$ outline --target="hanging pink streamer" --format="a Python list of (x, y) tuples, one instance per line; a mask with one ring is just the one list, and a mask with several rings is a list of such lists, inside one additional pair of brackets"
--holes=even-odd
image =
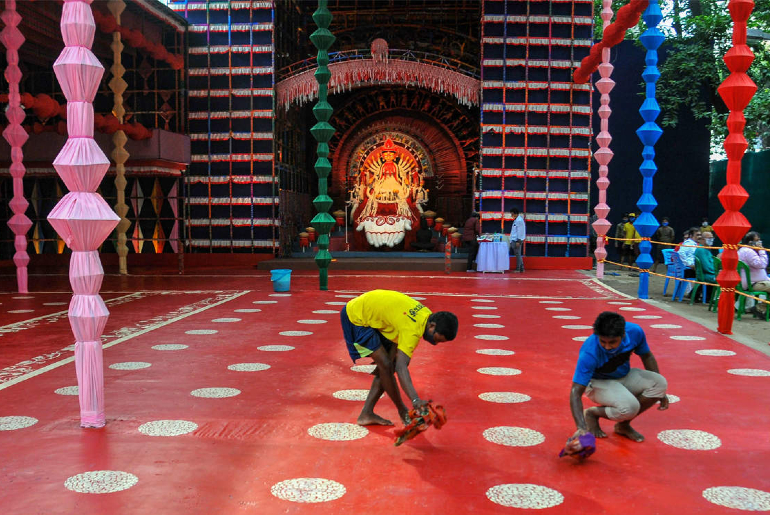
[(0, 15), (6, 27), (0, 33), (0, 41), (6, 48), (7, 67), (4, 74), (9, 85), (7, 117), (9, 124), (3, 132), (3, 136), (11, 147), (12, 162), (10, 169), (13, 182), (13, 197), (9, 204), (13, 214), (7, 223), (15, 236), (14, 242), (15, 250), (13, 260), (16, 267), (18, 292), (28, 293), (28, 273), (27, 266), (30, 260), (27, 250), (27, 241), (26, 234), (32, 225), (31, 221), (25, 214), (28, 204), (23, 191), (23, 178), (25, 171), (22, 147), (29, 137), (21, 125), (26, 115), (21, 107), (19, 85), (22, 75), (19, 65), (18, 50), (25, 40), (18, 27), (21, 21), (21, 17), (16, 10), (16, 0), (5, 0), (6, 10)]
[[(452, 95), (462, 104), (467, 106), (478, 105), (480, 86), (479, 80), (452, 70), (418, 62), (393, 59), (385, 59), (380, 56), (377, 60), (373, 59), (356, 60), (329, 64), (331, 78), (328, 85), (330, 92), (339, 93), (362, 85), (381, 84), (398, 84), (415, 85), (438, 93)], [(276, 85), (277, 103), (287, 109), (294, 103), (302, 105), (318, 97), (318, 83), (314, 76), (314, 69), (310, 69), (282, 81)]]
[[(600, 148), (593, 154), (599, 165), (597, 184), (599, 195), (599, 200), (594, 210), (598, 218), (592, 225), (597, 234), (597, 244), (594, 253), (597, 260), (597, 269), (596, 274), (597, 278), (603, 278), (604, 272), (604, 260), (607, 256), (605, 237), (611, 226), (607, 218), (610, 208), (606, 202), (607, 192), (610, 182), (608, 178), (608, 165), (614, 155), (609, 146), (612, 138), (609, 132), (609, 119), (611, 112), (609, 105), (610, 101), (610, 92), (616, 84), (610, 77), (614, 67), (609, 63), (610, 57), (610, 48), (602, 48), (602, 63), (598, 66), (601, 78), (596, 84), (596, 88), (601, 94), (598, 113), (601, 120), (600, 132), (597, 136), (596, 140)], [(603, 0), (601, 16), (603, 23), (603, 31), (607, 30), (613, 15), (611, 0)]]
[(47, 219), (73, 252), (70, 262), (70, 282), (74, 293), (69, 308), (69, 321), (76, 340), (76, 364), (82, 427), (102, 427), (105, 423), (105, 412), (101, 336), (110, 313), (98, 293), (104, 276), (97, 249), (116, 226), (119, 218), (99, 194), (94, 193), (109, 167), (109, 161), (93, 140), (94, 113), (92, 103), (103, 74), (104, 69), (91, 51), (95, 28), (89, 0), (66, 0), (62, 10), (61, 30), (65, 46), (54, 64), (54, 71), (67, 100), (67, 129), (69, 138), (52, 164), (70, 190), (51, 211)]

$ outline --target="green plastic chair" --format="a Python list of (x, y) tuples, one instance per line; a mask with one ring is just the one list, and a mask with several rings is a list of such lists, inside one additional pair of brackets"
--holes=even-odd
[[(713, 286), (717, 286), (717, 282), (706, 281), (703, 271), (702, 264), (699, 258), (695, 256), (695, 265), (696, 279), (697, 281), (707, 283)], [(703, 304), (710, 303), (706, 298), (706, 286), (699, 284), (694, 284), (691, 293), (690, 301), (690, 305), (693, 305), (696, 298), (697, 294), (699, 288), (703, 288), (703, 292), (702, 299)], [(713, 298), (714, 294), (715, 288), (712, 288), (712, 293), (711, 295)]]
[[(750, 286), (752, 283), (750, 273), (750, 268), (743, 262), (739, 261), (737, 268), (738, 274), (745, 275), (749, 288), (744, 289), (740, 281), (736, 286), (736, 291), (757, 297), (763, 298), (766, 300), (770, 300), (770, 293), (763, 291), (757, 291), (751, 290)], [(741, 316), (745, 313), (745, 305), (746, 297), (739, 294), (738, 299), (739, 306), (736, 312), (737, 320), (741, 320)], [(770, 309), (766, 309), (766, 321), (770, 321)], [(742, 270), (744, 273), (740, 274)]]
[[(709, 311), (714, 311), (715, 313), (718, 309), (718, 302), (721, 292), (721, 286), (717, 283), (712, 290), (711, 298), (709, 304)], [(715, 273), (717, 277), (722, 268), (722, 263), (719, 257), (713, 256)]]

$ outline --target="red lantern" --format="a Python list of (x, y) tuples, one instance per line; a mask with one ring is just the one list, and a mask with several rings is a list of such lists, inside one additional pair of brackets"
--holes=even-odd
[(307, 236), (300, 236), (299, 241), (300, 248), (301, 247), (308, 247), (309, 245), (309, 237)]
[(426, 217), (426, 220), (429, 227), (433, 227), (434, 223), (434, 219), (431, 217)]
[(339, 227), (343, 227), (345, 223), (345, 221), (344, 216), (340, 217), (336, 217), (336, 223)]
[(443, 221), (440, 222), (436, 220), (434, 230), (438, 232), (442, 232), (443, 226)]
[(454, 232), (456, 233), (452, 233), (452, 246), (458, 248), (462, 245), (461, 238), (461, 234), (458, 232)]

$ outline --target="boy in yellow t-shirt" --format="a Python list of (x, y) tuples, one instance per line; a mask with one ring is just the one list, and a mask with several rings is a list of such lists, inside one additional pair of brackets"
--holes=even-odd
[(340, 313), (342, 327), (348, 350), (353, 362), (362, 357), (371, 357), (377, 367), (373, 373), (375, 377), (361, 413), (356, 421), (360, 425), (394, 425), (391, 421), (375, 414), (373, 408), (385, 391), (396, 406), (402, 420), (407, 423), (409, 411), (402, 400), (394, 379), (394, 372), (398, 377), (401, 387), (411, 400), (413, 408), (420, 408), (429, 402), (420, 399), (412, 383), (408, 368), (413, 353), (422, 338), (433, 345), (454, 339), (457, 333), (458, 325), (457, 317), (453, 313), (444, 311), (433, 313), (421, 303), (400, 292), (385, 290), (373, 290), (350, 300)]

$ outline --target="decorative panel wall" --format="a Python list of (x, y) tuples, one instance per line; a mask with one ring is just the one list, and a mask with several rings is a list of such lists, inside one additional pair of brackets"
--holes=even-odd
[(572, 71), (588, 53), (592, 44), (593, 0), (483, 0), (482, 33), (481, 185), (476, 194), (482, 215), (483, 230), (491, 232), (510, 229), (510, 209), (516, 207), (525, 213), (528, 233), (525, 254), (531, 256), (584, 256), (588, 255), (591, 118), (591, 84), (572, 84)]

